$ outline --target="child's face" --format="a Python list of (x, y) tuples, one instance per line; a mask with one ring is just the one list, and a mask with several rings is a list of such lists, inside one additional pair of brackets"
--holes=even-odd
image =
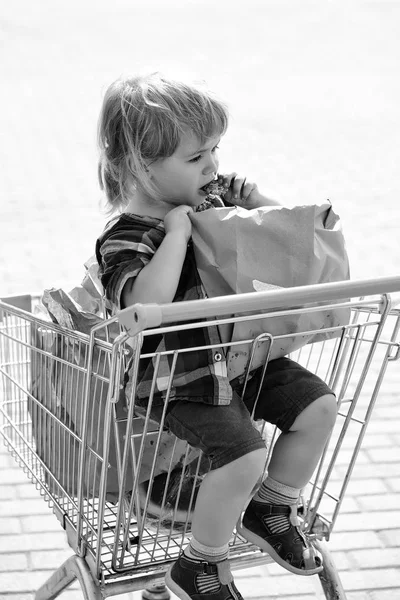
[(204, 201), (206, 194), (201, 188), (214, 179), (217, 172), (219, 163), (217, 155), (217, 149), (220, 138), (220, 134), (201, 144), (196, 136), (191, 132), (187, 132), (182, 136), (181, 141), (174, 154), (170, 157), (156, 161), (148, 166), (153, 180), (163, 196), (163, 200), (175, 206), (185, 204), (195, 207), (199, 205)]

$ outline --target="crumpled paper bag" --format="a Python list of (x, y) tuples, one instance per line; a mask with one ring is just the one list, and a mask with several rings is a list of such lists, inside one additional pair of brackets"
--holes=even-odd
[[(211, 297), (269, 289), (338, 281), (349, 279), (349, 264), (339, 217), (334, 212), (329, 202), (318, 205), (308, 205), (291, 207), (271, 206), (248, 210), (239, 207), (227, 208), (214, 208), (191, 215), (193, 243), (198, 270), (207, 295)], [(342, 308), (234, 323), (231, 341), (249, 340), (264, 332), (277, 336), (318, 330), (349, 323), (350, 310)], [(337, 336), (335, 332), (318, 332), (311, 335), (300, 335), (278, 340), (272, 345), (270, 360), (286, 355), (308, 343)], [(244, 373), (248, 363), (250, 343), (232, 346), (228, 356), (228, 373), (231, 380)], [(256, 368), (264, 363), (269, 344), (263, 341), (258, 346), (250, 368)]]
[[(31, 371), (31, 394), (66, 427), (58, 426), (56, 420), (47, 418), (45, 411), (36, 409), (31, 401), (28, 407), (31, 414), (33, 431), (38, 453), (48, 468), (68, 493), (76, 495), (79, 458), (79, 444), (68, 430), (76, 433), (80, 438), (83, 434), (83, 420), (82, 405), (85, 388), (85, 370), (87, 366), (87, 348), (73, 338), (42, 326), (31, 325), (32, 347), (53, 354), (54, 361), (35, 360), (36, 353), (32, 352)], [(37, 307), (36, 313), (41, 319), (60, 325), (66, 331), (78, 331), (89, 335), (92, 327), (103, 321), (103, 303), (96, 281), (96, 266), (91, 259), (84, 266), (90, 266), (82, 283), (68, 293), (61, 289), (45, 289), (41, 298), (42, 304)], [(179, 468), (184, 460), (187, 444), (167, 431), (162, 432), (157, 454), (155, 452), (159, 426), (153, 421), (144, 441), (144, 452), (137, 477), (140, 484), (148, 481), (155, 462), (153, 478), (166, 473), (173, 467)], [(120, 487), (117, 446), (123, 449), (128, 407), (124, 389), (122, 389), (119, 399), (115, 404), (117, 431), (111, 427), (107, 479), (107, 500), (117, 502)], [(86, 443), (90, 450), (102, 456), (104, 451), (103, 438), (99, 433), (103, 431), (108, 388), (108, 383), (97, 384), (93, 374), (88, 417), (89, 429)], [(101, 462), (92, 458), (89, 453), (83, 483), (83, 493), (85, 497), (99, 494)], [(110, 376), (108, 357), (95, 346), (93, 357), (96, 372), (101, 373), (107, 380)], [(134, 444), (137, 457), (139, 453), (144, 423), (144, 418), (136, 417), (133, 424)], [(126, 492), (132, 491), (135, 473), (130, 455), (125, 484)], [(109, 341), (113, 341), (120, 333), (119, 325), (114, 322), (108, 329)], [(65, 376), (66, 369), (57, 368), (57, 358), (76, 368), (69, 370), (69, 378)], [(105, 339), (105, 331), (100, 329), (97, 334), (98, 339)], [(68, 463), (59, 459), (67, 453), (69, 457)], [(50, 454), (45, 451), (51, 444), (54, 451)], [(51, 486), (51, 477), (45, 476)]]

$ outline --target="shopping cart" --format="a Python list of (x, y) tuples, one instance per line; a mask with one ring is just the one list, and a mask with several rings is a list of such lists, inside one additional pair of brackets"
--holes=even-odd
[[(0, 369), (2, 384), (0, 395), (0, 431), (6, 445), (61, 522), (74, 553), (37, 592), (35, 600), (51, 600), (78, 578), (85, 600), (97, 600), (131, 591), (144, 590), (142, 597), (163, 600), (170, 597), (163, 581), (165, 572), (189, 540), (192, 513), (198, 487), (207, 469), (203, 457), (152, 420), (135, 402), (135, 383), (143, 361), (153, 361), (155, 382), (162, 355), (170, 354), (171, 378), (180, 352), (200, 352), (203, 348), (190, 348), (148, 352), (148, 341), (182, 328), (208, 327), (217, 324), (220, 328), (263, 318), (280, 319), (323, 310), (349, 309), (349, 323), (306, 333), (311, 336), (328, 333), (327, 339), (307, 344), (293, 353), (291, 357), (324, 379), (337, 395), (340, 417), (309, 486), (304, 490), (299, 512), (303, 529), (313, 538), (324, 558), (324, 569), (319, 575), (322, 594), (329, 600), (345, 600), (346, 596), (327, 544), (339, 513), (349, 480), (389, 362), (400, 359), (400, 310), (395, 308), (393, 292), (400, 292), (400, 276), (353, 282), (340, 282), (165, 305), (135, 305), (93, 327), (89, 335), (55, 325), (34, 315), (35, 298), (14, 298), (0, 303)], [(269, 557), (235, 532), (229, 544), (232, 569), (252, 567), (269, 562)], [(267, 333), (247, 340), (249, 354), (246, 378), (252, 367), (251, 363), (261, 343), (265, 351), (265, 363), (271, 355), (271, 350), (290, 335), (272, 336)], [(276, 432), (267, 424), (256, 422), (271, 452)], [(346, 474), (340, 482), (331, 477), (339, 454), (342, 466), (346, 459)], [(126, 397), (123, 373), (130, 369), (133, 392)], [(218, 344), (218, 352), (228, 351), (232, 343)], [(340, 450), (346, 436), (346, 450)]]

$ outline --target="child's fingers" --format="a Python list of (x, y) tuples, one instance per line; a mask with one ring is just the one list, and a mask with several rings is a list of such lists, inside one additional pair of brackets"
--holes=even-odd
[(225, 174), (219, 174), (218, 177), (218, 183), (222, 184), (227, 189), (231, 188), (232, 183), (236, 177), (237, 175), (236, 171), (231, 173)]
[(224, 185), (227, 191), (224, 195), (224, 199), (228, 202), (240, 205), (244, 205), (244, 204), (251, 194), (253, 190), (257, 188), (255, 183), (247, 180), (245, 177), (235, 172), (227, 174), (219, 174), (218, 178), (218, 182)]
[(248, 198), (252, 192), (256, 187), (255, 183), (247, 180), (245, 177), (240, 177), (236, 177), (232, 187), (233, 200), (235, 201), (244, 203)]
[(242, 191), (244, 186), (246, 182), (246, 178), (239, 175), (237, 175), (231, 184), (232, 193), (234, 201), (242, 198)]
[(181, 211), (187, 214), (195, 212), (192, 206), (188, 205), (181, 205), (177, 208), (181, 209)]
[(246, 202), (250, 195), (257, 187), (255, 183), (247, 181), (245, 181), (244, 185), (242, 186), (241, 195), (241, 199)]

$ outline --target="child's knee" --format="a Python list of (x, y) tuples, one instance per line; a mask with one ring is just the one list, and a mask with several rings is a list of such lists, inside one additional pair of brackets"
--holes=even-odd
[(265, 446), (263, 449), (259, 448), (242, 455), (242, 456), (229, 463), (229, 469), (234, 471), (236, 479), (242, 477), (246, 478), (258, 477), (264, 469), (267, 455), (267, 450)]
[(337, 416), (337, 404), (335, 396), (332, 394), (327, 394), (320, 397), (310, 404), (305, 409), (297, 418), (290, 430), (323, 430), (329, 432), (332, 430), (335, 424)]

